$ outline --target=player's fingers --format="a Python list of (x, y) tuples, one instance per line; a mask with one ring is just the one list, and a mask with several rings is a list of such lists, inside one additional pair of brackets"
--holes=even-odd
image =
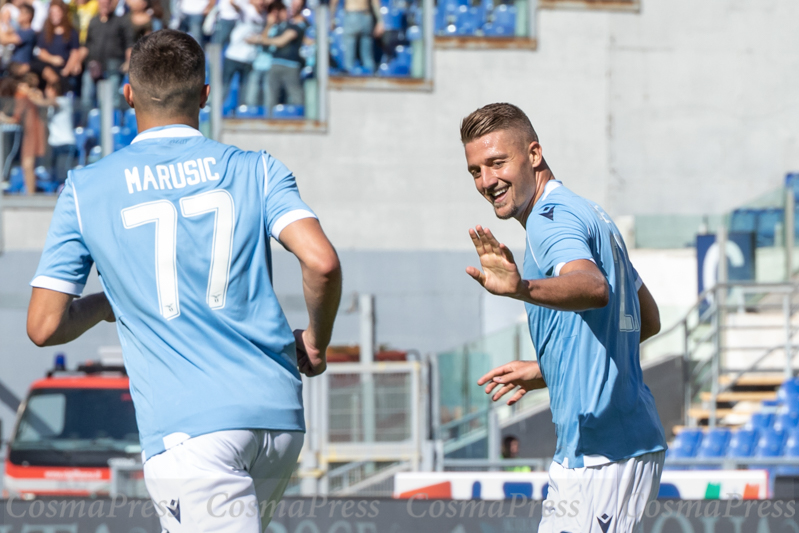
[(498, 240), (494, 237), (490, 229), (485, 228), (485, 238), (486, 242), (491, 248), (494, 253), (498, 255), (502, 255), (500, 244)]
[(494, 381), (498, 383), (509, 383), (523, 381), (527, 379), (526, 372), (523, 370), (518, 370), (516, 371), (512, 371), (500, 376), (495, 377)]
[(516, 386), (512, 384), (508, 384), (501, 387), (492, 397), (492, 401), (497, 401), (501, 398), (506, 394), (512, 391)]
[(501, 384), (492, 381), (487, 384), (485, 388), (485, 392), (486, 394), (490, 394), (493, 389), (494, 391), (494, 389)]
[(523, 397), (527, 392), (525, 389), (521, 388), (517, 390), (515, 394), (508, 400), (507, 405), (512, 405), (521, 400)]
[(509, 262), (513, 264), (515, 264), (515, 260), (511, 251), (506, 245), (502, 244), (500, 244), (500, 252), (503, 257)]
[(479, 269), (469, 266), (466, 270), (467, 274), (468, 274), (479, 283), (484, 286), (485, 282), (485, 276)]
[(483, 244), (476, 230), (471, 228), (470, 227), (469, 232), (470, 236), (478, 254), (478, 255), (482, 255), (485, 253), (484, 249)]
[(477, 382), (478, 385), (482, 385), (498, 376), (505, 374), (513, 370), (508, 363), (495, 368), (490, 371), (480, 378)]

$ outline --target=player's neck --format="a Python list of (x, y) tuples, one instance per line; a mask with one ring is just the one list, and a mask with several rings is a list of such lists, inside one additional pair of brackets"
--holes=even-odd
[(147, 115), (141, 116), (137, 115), (138, 132), (141, 133), (152, 128), (173, 126), (180, 125), (186, 125), (199, 130), (199, 117), (170, 117), (168, 118), (148, 116)]
[(535, 171), (535, 193), (532, 199), (530, 200), (518, 219), (521, 225), (526, 228), (526, 222), (535, 205), (543, 195), (545, 191), (546, 184), (550, 181), (556, 179), (544, 161), (544, 163), (541, 168)]

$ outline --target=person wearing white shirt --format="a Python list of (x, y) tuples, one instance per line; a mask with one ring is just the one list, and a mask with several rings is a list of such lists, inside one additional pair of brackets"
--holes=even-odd
[(214, 6), (215, 0), (178, 0), (179, 20), (180, 20), (179, 29), (190, 34), (199, 43), (203, 46), (203, 23), (206, 17)]
[(230, 84), (235, 74), (239, 74), (240, 95), (244, 94), (248, 85), (253, 62), (257, 54), (257, 45), (249, 43), (248, 38), (258, 36), (263, 30), (266, 22), (267, 8), (267, 0), (250, 0), (250, 2), (240, 6), (241, 16), (230, 35), (230, 43), (225, 52), (223, 72), (223, 84), (225, 88), (225, 96), (229, 93)]
[(225, 46), (229, 43), (232, 32), (241, 15), (241, 9), (238, 5), (236, 0), (219, 0), (217, 4), (217, 20), (215, 29), (212, 38), (212, 42)]

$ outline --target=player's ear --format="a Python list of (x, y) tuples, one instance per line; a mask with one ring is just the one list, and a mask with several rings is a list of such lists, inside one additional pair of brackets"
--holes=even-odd
[(205, 107), (209, 98), (211, 88), (209, 84), (207, 84), (203, 86), (200, 102), (200, 107), (201, 109)]
[(133, 92), (132, 88), (130, 84), (125, 84), (123, 90), (123, 94), (125, 99), (127, 103), (131, 108), (135, 108), (133, 96)]
[(532, 141), (528, 147), (528, 155), (531, 165), (535, 168), (539, 167), (543, 161), (542, 148), (540, 144), (536, 141)]

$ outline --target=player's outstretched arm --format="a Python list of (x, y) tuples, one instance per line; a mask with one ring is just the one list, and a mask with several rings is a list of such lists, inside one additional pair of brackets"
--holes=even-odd
[(325, 353), (331, 339), (332, 331), (340, 300), (342, 278), (340, 264), (335, 250), (324, 233), (317, 219), (313, 218), (305, 218), (289, 224), (280, 234), (280, 242), (299, 259), (302, 269), (304, 294), (309, 316), (309, 324), (307, 330), (294, 332), (297, 341), (298, 363), (300, 371), (309, 376), (315, 376), (325, 371), (326, 365)]
[(518, 387), (516, 391), (507, 402), (507, 405), (512, 405), (520, 400), (529, 391), (547, 387), (537, 362), (529, 361), (513, 361), (492, 370), (479, 379), (477, 383), (481, 386), (486, 385), (485, 391), (488, 395), (493, 392), (492, 400), (497, 401), (505, 395)]
[(483, 271), (473, 267), (467, 267), (467, 273), (493, 294), (517, 299), (533, 304), (564, 311), (581, 311), (604, 307), (609, 302), (609, 288), (606, 279), (594, 263), (588, 260), (577, 260), (564, 264), (558, 277), (536, 280), (526, 280), (522, 279), (512, 254), (506, 246), (498, 242), (489, 229), (478, 226), (469, 231), (479, 257)]
[(642, 342), (660, 332), (661, 326), (658, 305), (644, 283), (637, 292), (639, 300), (641, 321), (640, 336), (640, 341)]
[(104, 293), (92, 294), (82, 298), (76, 299), (72, 295), (41, 288), (33, 288), (28, 310), (27, 323), (27, 332), (30, 339), (38, 346), (51, 346), (67, 343), (77, 338), (89, 329), (104, 320), (111, 321), (115, 320), (112, 309)]

